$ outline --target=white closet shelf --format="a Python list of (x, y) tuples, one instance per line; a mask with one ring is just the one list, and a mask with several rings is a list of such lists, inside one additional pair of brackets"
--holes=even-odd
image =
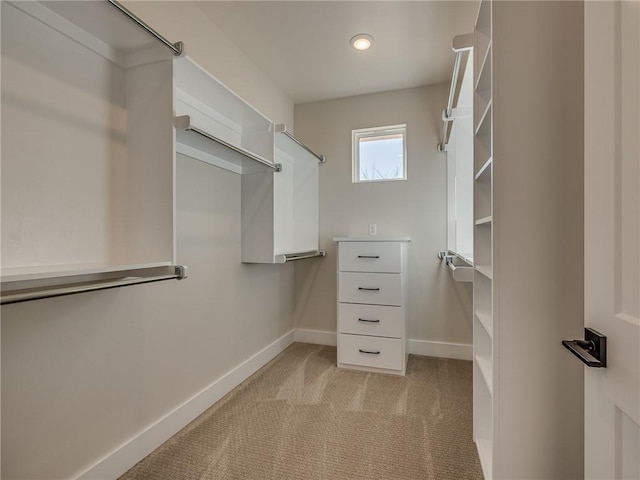
[(481, 181), (490, 180), (490, 175), (492, 164), (492, 157), (491, 157), (487, 159), (487, 160), (480, 168), (476, 174), (475, 176), (475, 180), (477, 181)]
[(493, 322), (491, 313), (484, 311), (476, 310), (475, 315), (481, 325), (489, 337), (492, 338), (493, 330)]
[(492, 44), (490, 40), (483, 56), (475, 86), (475, 91), (479, 93), (479, 92), (490, 91), (491, 87), (491, 72), (492, 50)]
[(183, 55), (183, 42), (171, 42), (115, 0), (101, 1), (11, 2), (11, 5), (79, 43), (105, 58), (124, 68)]
[(190, 115), (183, 115), (175, 118), (174, 123), (176, 130), (177, 152), (204, 162), (225, 168), (224, 163), (230, 164), (228, 170), (238, 173), (276, 172), (280, 170), (280, 166), (256, 154), (240, 147), (234, 145), (192, 124)]
[(479, 120), (478, 125), (475, 131), (476, 136), (488, 135), (490, 134), (491, 116), (492, 101), (490, 100), (486, 105)]
[(491, 267), (482, 265), (477, 265), (476, 264), (475, 269), (484, 276), (489, 279), (493, 279), (493, 275)]
[(492, 478), (489, 476), (492, 471), (492, 441), (488, 439), (482, 438), (477, 438), (475, 442), (477, 447), (479, 458), (483, 468), (483, 472), (488, 473), (488, 478)]
[(187, 267), (180, 265), (138, 265), (132, 266), (97, 268), (93, 270), (79, 270), (59, 272), (56, 276), (51, 272), (46, 276), (33, 274), (29, 275), (15, 276), (9, 280), (3, 277), (1, 287), (0, 304), (9, 304), (80, 293), (145, 283), (176, 279), (183, 279), (187, 277)]
[(475, 225), (478, 226), (485, 225), (489, 225), (491, 224), (493, 220), (492, 215), (489, 215), (475, 220)]
[(491, 4), (487, 2), (481, 2), (475, 24), (475, 31), (480, 32), (489, 38), (491, 35)]
[(46, 281), (52, 279), (58, 279), (72, 276), (98, 274), (105, 274), (122, 271), (127, 271), (152, 268), (157, 268), (170, 266), (172, 262), (155, 262), (157, 263), (123, 265), (97, 263), (83, 264), (51, 265), (20, 267), (5, 267), (0, 270), (0, 282), (5, 285), (15, 282), (41, 280)]
[(476, 355), (475, 358), (483, 379), (490, 395), (492, 395), (493, 379), (492, 363), (491, 359), (489, 355)]

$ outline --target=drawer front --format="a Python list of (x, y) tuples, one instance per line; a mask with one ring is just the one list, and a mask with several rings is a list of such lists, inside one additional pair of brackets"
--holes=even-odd
[(362, 304), (340, 303), (338, 306), (338, 332), (345, 333), (375, 336), (400, 338), (403, 336), (404, 314), (404, 307), (392, 306), (364, 305)]
[(345, 334), (338, 334), (338, 363), (370, 367), (398, 370), (402, 369), (403, 362), (402, 341), (401, 339)]
[(338, 295), (339, 302), (382, 305), (389, 305), (402, 306), (402, 274), (383, 274), (339, 272), (338, 275), (339, 290)]
[(338, 271), (362, 272), (401, 273), (402, 261), (402, 244), (399, 242), (340, 242), (339, 247)]

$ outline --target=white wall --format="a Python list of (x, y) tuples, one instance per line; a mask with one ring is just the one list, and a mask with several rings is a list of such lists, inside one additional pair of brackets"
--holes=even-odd
[[(300, 262), (296, 269), (296, 316), (299, 328), (328, 331), (336, 331), (336, 261), (334, 236), (367, 236), (369, 223), (377, 223), (378, 236), (406, 235), (410, 236), (409, 338), (431, 341), (470, 344), (472, 339), (471, 315), (472, 291), (470, 284), (454, 283), (445, 265), (437, 258), (437, 251), (446, 249), (446, 157), (436, 149), (442, 127), (441, 112), (447, 103), (448, 85), (440, 85), (295, 105), (296, 136), (317, 152), (326, 155), (328, 160), (320, 169), (320, 246), (329, 252), (324, 261), (306, 264)], [(351, 131), (355, 129), (407, 123), (408, 181), (353, 184), (351, 172)]]
[[(178, 261), (190, 266), (190, 277), (182, 282), (170, 281), (11, 305), (2, 307), (2, 478), (71, 478), (164, 416), (193, 395), (293, 328), (294, 290), (293, 266), (244, 265), (240, 263), (240, 176), (186, 158), (177, 159)], [(185, 41), (188, 54), (275, 121), (293, 122), (293, 105), (250, 61), (229, 43), (192, 3), (126, 3), (129, 7), (170, 39)]]

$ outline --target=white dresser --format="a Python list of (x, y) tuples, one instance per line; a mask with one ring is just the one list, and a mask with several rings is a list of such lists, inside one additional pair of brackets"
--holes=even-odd
[(406, 329), (408, 238), (365, 238), (337, 237), (333, 239), (338, 243), (338, 278), (337, 345), (338, 367), (399, 375), (405, 375), (408, 354), (407, 347)]

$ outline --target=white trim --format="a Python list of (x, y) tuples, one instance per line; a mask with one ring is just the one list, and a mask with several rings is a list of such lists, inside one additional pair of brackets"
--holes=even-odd
[(294, 329), (294, 341), (296, 342), (332, 346), (337, 346), (337, 332), (302, 329)]
[(294, 342), (296, 331), (292, 330), (287, 333), (231, 370), (157, 421), (139, 434), (125, 442), (92, 466), (77, 476), (76, 479), (90, 480), (112, 479), (120, 476), (212, 405), (232, 390)]
[(471, 361), (473, 357), (473, 347), (469, 344), (462, 344), (422, 340), (412, 339), (408, 339), (408, 349), (410, 354), (416, 355), (456, 359), (467, 360)]
[[(444, 358), (459, 359), (471, 361), (473, 358), (473, 349), (471, 344), (462, 344), (412, 339), (408, 339), (408, 348), (409, 354)], [(294, 341), (304, 343), (333, 346), (337, 344), (337, 332), (302, 329), (294, 329)]]

